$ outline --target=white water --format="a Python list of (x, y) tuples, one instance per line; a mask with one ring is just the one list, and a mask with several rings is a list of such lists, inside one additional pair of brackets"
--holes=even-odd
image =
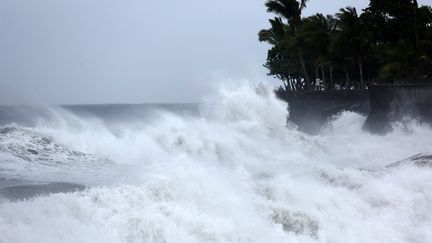
[[(223, 89), (201, 105), (201, 115), (197, 117), (161, 112), (153, 119), (141, 124), (120, 123), (114, 128), (95, 118), (79, 117), (59, 109), (52, 109), (52, 119), (39, 121), (39, 126), (29, 128), (13, 125), (18, 130), (3, 136), (1, 156), (0, 165), (2, 176), (37, 181), (65, 181), (86, 184), (89, 188), (80, 192), (53, 194), (22, 201), (4, 201), (0, 203), (0, 243), (45, 242), (259, 242), (432, 242), (432, 169), (408, 164), (392, 168), (384, 168), (388, 164), (421, 153), (430, 154), (432, 150), (432, 131), (429, 127), (413, 123), (397, 126), (391, 134), (376, 137), (361, 130), (365, 117), (347, 111), (338, 116), (317, 136), (309, 136), (297, 131), (293, 125), (285, 126), (286, 106), (267, 92), (258, 92), (252, 87), (245, 85), (240, 87)], [(40, 158), (31, 154), (26, 161), (14, 156), (14, 148), (48, 146), (35, 142), (40, 137), (49, 137), (61, 148), (56, 150), (48, 148), (46, 157)], [(80, 151), (83, 155), (77, 156), (69, 151)]]

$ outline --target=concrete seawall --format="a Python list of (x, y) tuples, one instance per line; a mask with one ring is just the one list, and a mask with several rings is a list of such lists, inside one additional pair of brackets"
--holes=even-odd
[(367, 131), (378, 134), (383, 134), (391, 130), (391, 122), (400, 120), (406, 117), (410, 117), (422, 122), (432, 124), (432, 85), (400, 85), (396, 86), (388, 85), (374, 85), (369, 90), (355, 91), (339, 91), (299, 92), (297, 93), (276, 91), (276, 95), (283, 100), (288, 101), (290, 114), (289, 120), (300, 127), (298, 129), (311, 134), (316, 134), (327, 122), (331, 117), (343, 111), (351, 111), (367, 115), (367, 119), (363, 127)]
[(385, 133), (391, 130), (391, 122), (400, 120), (406, 117), (413, 118), (420, 122), (432, 124), (432, 85), (400, 85), (396, 86), (384, 85), (374, 85), (369, 89), (370, 103), (370, 111), (363, 128), (374, 133)]
[(289, 120), (298, 126), (300, 130), (312, 134), (316, 134), (327, 122), (332, 116), (336, 115), (342, 111), (352, 111), (366, 115), (369, 113), (369, 94), (367, 90), (362, 91), (334, 91), (330, 92), (326, 91), (312, 92), (298, 92), (294, 93), (290, 92), (276, 92), (276, 94), (279, 98), (288, 102), (289, 106)]

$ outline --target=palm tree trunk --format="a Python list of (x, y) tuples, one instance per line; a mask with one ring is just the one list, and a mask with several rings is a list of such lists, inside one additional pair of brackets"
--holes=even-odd
[(420, 43), (419, 41), (419, 37), (417, 25), (417, 12), (418, 4), (417, 0), (414, 0), (413, 5), (413, 25), (415, 38), (416, 50), (420, 49), (419, 48)]
[(303, 90), (303, 86), (301, 80), (301, 78), (300, 77), (296, 77), (296, 90), (299, 91)]
[(321, 64), (321, 76), (324, 89), (327, 89), (328, 88), (326, 83), (325, 72), (325, 68), (323, 64)]
[(334, 88), (333, 75), (333, 68), (334, 67), (330, 66), (330, 90), (334, 90), (335, 86)]
[(346, 70), (345, 74), (346, 78), (345, 85), (345, 90), (349, 90), (350, 88), (350, 78), (348, 70)]
[(291, 86), (289, 84), (290, 80), (289, 82), (289, 75), (283, 75), (283, 78), (281, 80), (283, 84), (285, 92), (286, 91), (291, 91)]
[(296, 91), (295, 87), (294, 78), (291, 77), (289, 80), (289, 84), (291, 88), (292, 91)]
[(305, 90), (309, 90), (311, 84), (311, 80), (307, 70), (306, 64), (303, 57), (302, 52), (300, 48), (297, 48), (299, 57), (303, 71), (305, 82)]
[(288, 81), (284, 82), (286, 81), (282, 81), (285, 91), (290, 91), (290, 86), (286, 84), (290, 81)]
[(363, 62), (361, 58), (358, 58), (359, 62), (358, 60), (359, 67), (360, 83), (360, 89), (363, 89), (364, 88), (364, 84), (363, 69)]

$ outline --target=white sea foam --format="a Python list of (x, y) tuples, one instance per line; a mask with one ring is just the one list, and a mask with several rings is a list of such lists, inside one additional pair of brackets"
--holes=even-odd
[[(89, 188), (81, 192), (53, 194), (24, 201), (5, 201), (0, 204), (0, 242), (189, 242), (432, 242), (432, 169), (411, 164), (386, 168), (387, 164), (418, 154), (432, 152), (432, 131), (428, 126), (412, 123), (395, 125), (394, 132), (384, 136), (371, 135), (360, 128), (366, 117), (350, 112), (345, 112), (334, 118), (318, 136), (309, 136), (297, 131), (293, 125), (285, 125), (287, 111), (284, 103), (274, 98), (267, 89), (243, 85), (235, 88), (224, 88), (201, 105), (201, 116), (184, 116), (161, 111), (157, 117), (142, 124), (129, 125), (127, 121), (114, 129), (98, 119), (74, 115), (60, 109), (51, 109), (53, 119), (40, 120), (38, 127), (28, 128), (17, 127), (22, 135), (9, 134), (2, 144), (11, 147), (14, 143), (32, 143), (34, 136), (47, 137), (67, 151), (56, 155), (57, 160), (70, 166), (58, 165), (65, 180), (87, 184)], [(39, 173), (27, 173), (22, 166), (31, 167), (33, 161), (16, 159), (1, 173), (30, 178)], [(45, 177), (57, 180), (58, 170), (50, 171), (43, 167), (37, 167)], [(67, 159), (68, 150), (84, 153), (87, 159)], [(15, 157), (11, 150), (4, 150), (1, 156)], [(91, 178), (103, 173), (110, 176), (95, 181)]]

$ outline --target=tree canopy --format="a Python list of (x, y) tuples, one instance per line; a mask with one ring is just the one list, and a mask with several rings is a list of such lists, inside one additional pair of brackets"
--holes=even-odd
[(270, 22), (270, 28), (259, 31), (259, 41), (266, 42), (271, 46), (267, 54), (267, 61), (264, 66), (269, 70), (268, 74), (281, 80), (283, 84), (282, 88), (286, 90), (297, 91), (305, 90), (364, 89), (374, 83), (405, 84), (432, 83), (432, 8), (428, 6), (419, 6), (416, 0), (371, 0), (368, 7), (361, 12), (352, 7), (341, 8), (337, 14), (325, 16), (319, 13), (312, 16), (302, 17), (302, 11), (306, 6), (307, 1), (285, 0), (268, 0), (265, 4), (267, 11), (276, 15)]

